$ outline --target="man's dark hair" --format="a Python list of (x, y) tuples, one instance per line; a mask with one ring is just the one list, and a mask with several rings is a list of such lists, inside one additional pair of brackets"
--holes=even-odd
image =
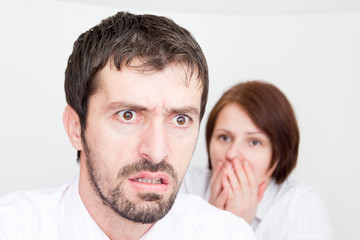
[[(199, 45), (189, 31), (181, 27), (171, 20), (165, 17), (150, 15), (137, 15), (126, 12), (118, 12), (117, 14), (102, 21), (100, 24), (81, 34), (74, 44), (72, 54), (70, 55), (65, 73), (65, 91), (67, 103), (73, 108), (78, 115), (80, 121), (82, 135), (86, 127), (86, 122), (88, 110), (88, 104), (90, 96), (96, 92), (98, 83), (96, 80), (97, 75), (105, 66), (109, 62), (115, 66), (120, 71), (123, 66), (130, 67), (131, 63), (134, 59), (140, 60), (141, 64), (133, 67), (141, 71), (161, 71), (171, 64), (179, 64), (185, 67), (187, 71), (187, 81), (196, 73), (203, 87), (201, 99), (200, 121), (204, 115), (208, 92), (208, 69), (205, 57)], [(78, 161), (80, 153), (78, 150)]]

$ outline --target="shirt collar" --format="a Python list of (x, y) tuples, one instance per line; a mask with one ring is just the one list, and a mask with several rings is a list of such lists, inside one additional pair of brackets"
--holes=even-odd
[(79, 178), (77, 175), (72, 181), (67, 190), (64, 192), (61, 205), (61, 218), (60, 229), (61, 239), (75, 240), (76, 239), (90, 239), (109, 240), (109, 239), (96, 223), (90, 215), (81, 199), (78, 188), (79, 182)]
[(260, 221), (262, 220), (269, 209), (273, 204), (273, 203), (275, 200), (276, 196), (279, 191), (280, 187), (281, 186), (277, 184), (276, 185), (275, 180), (272, 179), (266, 189), (264, 193), (264, 195), (262, 199), (258, 205), (256, 216)]

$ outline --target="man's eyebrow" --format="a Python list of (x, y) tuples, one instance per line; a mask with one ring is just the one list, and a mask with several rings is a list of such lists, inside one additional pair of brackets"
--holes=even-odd
[(171, 113), (180, 114), (196, 116), (199, 116), (199, 110), (195, 107), (183, 107), (179, 108), (175, 108), (169, 109), (170, 114)]
[[(131, 110), (142, 111), (151, 111), (147, 107), (129, 102), (125, 102), (119, 101), (117, 102), (113, 102), (107, 105), (105, 109), (105, 111), (115, 111), (120, 109), (125, 110), (127, 109)], [(199, 110), (195, 107), (190, 106), (188, 107), (183, 107), (166, 109), (166, 113), (167, 112), (174, 114), (179, 114), (195, 116), (199, 116)]]
[(135, 104), (124, 102), (112, 102), (106, 106), (105, 111), (110, 111), (122, 109), (128, 109), (140, 111), (144, 111), (148, 109), (147, 108), (143, 106)]

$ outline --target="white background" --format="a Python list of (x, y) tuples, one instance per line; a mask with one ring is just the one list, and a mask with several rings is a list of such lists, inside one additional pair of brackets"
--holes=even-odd
[[(266, 15), (225, 15), (164, 12), (146, 11), (167, 16), (191, 31), (202, 47), (208, 61), (210, 72), (210, 92), (207, 113), (225, 90), (239, 81), (258, 79), (274, 83), (288, 96), (296, 112), (301, 132), (299, 163), (293, 177), (318, 188), (328, 208), (336, 239), (356, 239), (360, 234), (360, 229), (357, 225), (360, 214), (360, 180), (358, 176), (360, 169), (360, 12), (338, 12), (322, 14)], [(143, 11), (67, 3), (39, 1), (1, 3), (0, 14), (0, 191), (0, 196), (15, 190), (57, 186), (78, 172), (76, 160), (76, 151), (72, 149), (62, 125), (62, 112), (66, 104), (63, 87), (65, 66), (73, 44), (79, 34), (120, 10), (129, 10), (135, 13), (143, 13)], [(206, 157), (203, 123), (192, 164), (206, 167)]]

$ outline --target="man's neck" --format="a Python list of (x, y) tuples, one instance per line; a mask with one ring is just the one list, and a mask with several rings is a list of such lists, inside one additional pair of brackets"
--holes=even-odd
[(79, 192), (81, 199), (85, 206), (87, 210), (96, 223), (107, 236), (112, 240), (120, 240), (124, 239), (135, 240), (139, 239), (151, 228), (153, 224), (148, 224), (136, 223), (126, 219), (122, 217), (111, 209), (111, 208), (103, 204), (102, 200), (100, 198), (95, 192), (89, 182), (87, 174), (82, 174), (85, 172), (81, 170), (80, 175), (79, 188)]

